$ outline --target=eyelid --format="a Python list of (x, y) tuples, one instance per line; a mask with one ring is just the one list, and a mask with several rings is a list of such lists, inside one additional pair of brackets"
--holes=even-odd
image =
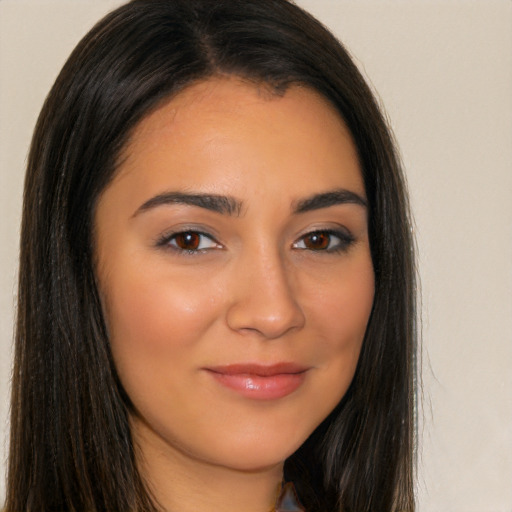
[[(339, 227), (341, 228), (318, 228), (312, 229), (304, 233), (292, 244), (292, 248), (300, 250), (313, 252), (316, 253), (332, 253), (343, 252), (349, 249), (349, 248), (356, 240), (353, 234), (348, 229)], [(304, 240), (309, 236), (315, 235), (316, 234), (325, 234), (331, 237), (335, 237), (339, 240), (336, 246), (323, 249), (313, 249), (306, 247)], [(304, 246), (298, 246), (302, 243)]]
[[(224, 249), (224, 245), (218, 241), (217, 237), (203, 227), (197, 226), (190, 226), (184, 225), (166, 231), (156, 238), (154, 245), (158, 248), (173, 251), (178, 254), (190, 255), (203, 254), (215, 249)], [(314, 253), (337, 253), (347, 251), (356, 240), (353, 234), (345, 226), (340, 226), (335, 228), (329, 227), (318, 227), (312, 228), (300, 235), (292, 244), (292, 249), (307, 251)], [(188, 233), (195, 234), (205, 238), (211, 241), (211, 246), (207, 247), (192, 249), (181, 248), (175, 244), (170, 242), (178, 236)], [(329, 246), (325, 248), (310, 248), (306, 246), (304, 240), (308, 237), (317, 234), (322, 234), (330, 237)], [(332, 247), (333, 239), (337, 239)]]
[[(159, 248), (172, 250), (179, 254), (189, 254), (187, 255), (200, 254), (215, 249), (220, 249), (224, 246), (217, 240), (215, 236), (202, 228), (189, 226), (180, 226), (179, 228), (173, 229), (165, 232), (158, 237), (155, 242), (155, 246)], [(193, 249), (183, 249), (170, 243), (175, 238), (180, 235), (186, 234), (188, 233), (192, 233), (208, 239), (213, 243), (212, 247)]]

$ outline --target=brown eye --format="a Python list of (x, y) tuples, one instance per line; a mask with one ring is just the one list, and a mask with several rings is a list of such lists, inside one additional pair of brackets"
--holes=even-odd
[(330, 244), (331, 240), (330, 234), (323, 232), (315, 232), (317, 233), (312, 233), (304, 237), (304, 245), (306, 249), (313, 250), (324, 250), (328, 248)]
[(200, 244), (201, 238), (201, 234), (194, 232), (185, 232), (183, 233), (179, 233), (174, 236), (174, 245), (181, 250), (194, 251), (198, 249)]
[(349, 231), (335, 230), (325, 230), (321, 231), (318, 231), (313, 231), (304, 235), (293, 244), (293, 248), (298, 249), (316, 252), (331, 253), (336, 253), (345, 251), (356, 241)]
[(159, 247), (164, 247), (172, 249), (178, 253), (191, 254), (204, 252), (213, 249), (220, 249), (222, 247), (211, 235), (197, 231), (183, 231), (164, 236), (155, 244)]

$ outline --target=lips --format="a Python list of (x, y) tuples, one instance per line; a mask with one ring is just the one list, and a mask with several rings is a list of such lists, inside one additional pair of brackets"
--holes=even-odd
[(271, 365), (250, 364), (235, 364), (210, 367), (205, 369), (217, 383), (247, 398), (258, 400), (272, 400), (282, 398), (296, 391), (304, 381), (309, 368), (295, 363), (284, 362)]

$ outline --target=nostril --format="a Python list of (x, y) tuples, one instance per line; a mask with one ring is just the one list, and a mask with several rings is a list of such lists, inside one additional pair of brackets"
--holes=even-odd
[(282, 336), (286, 334), (290, 331), (299, 329), (303, 327), (305, 322), (304, 314), (295, 297), (291, 295), (269, 298), (262, 294), (255, 293), (235, 301), (231, 304), (227, 312), (227, 323), (231, 330), (243, 332), (257, 332), (262, 336), (269, 339), (274, 339)]

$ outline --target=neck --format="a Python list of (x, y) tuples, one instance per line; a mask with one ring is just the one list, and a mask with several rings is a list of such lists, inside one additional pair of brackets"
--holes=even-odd
[(141, 474), (162, 512), (241, 512), (269, 512), (273, 510), (281, 487), (283, 464), (249, 471), (243, 471), (199, 460), (169, 445), (146, 430), (143, 425), (134, 426), (133, 430), (137, 461)]

